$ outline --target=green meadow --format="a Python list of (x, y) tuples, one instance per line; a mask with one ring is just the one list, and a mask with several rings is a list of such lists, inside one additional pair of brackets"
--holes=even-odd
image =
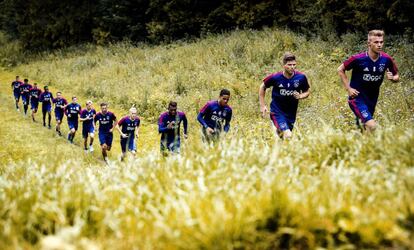
[[(0, 70), (1, 127), (0, 132), (0, 249), (313, 249), (412, 249), (414, 241), (414, 45), (399, 37), (385, 37), (385, 52), (394, 57), (399, 67), (401, 81), (397, 84), (384, 80), (375, 116), (381, 127), (373, 134), (363, 134), (355, 127), (355, 119), (347, 103), (347, 95), (335, 70), (346, 57), (365, 49), (365, 36), (347, 35), (329, 41), (301, 36), (284, 30), (266, 29), (260, 31), (240, 31), (207, 37), (192, 41), (153, 46), (126, 42), (103, 46), (87, 45), (28, 55), (17, 64)], [(95, 140), (95, 153), (83, 153), (81, 133), (76, 134), (74, 146), (40, 124), (41, 114), (37, 114), (37, 123), (15, 110), (10, 85), (16, 74), (42, 85), (49, 85), (53, 93), (61, 90), (68, 101), (75, 94), (84, 108), (86, 100), (93, 100), (96, 110), (104, 100), (120, 119), (133, 104), (137, 107), (141, 123), (137, 157), (120, 162), (119, 132), (114, 132), (114, 147), (110, 154), (110, 165), (103, 164), (99, 150), (99, 141)], [(287, 142), (277, 139), (269, 118), (262, 118), (259, 111), (258, 90), (264, 77), (281, 69), (281, 57), (287, 50), (297, 55), (298, 70), (306, 73), (313, 89), (309, 98), (300, 102), (293, 138)], [(200, 127), (196, 119), (197, 113), (206, 102), (217, 97), (221, 88), (230, 89), (233, 114), (230, 132), (216, 145), (205, 145), (200, 138)], [(178, 101), (178, 109), (186, 112), (189, 123), (189, 138), (184, 142), (181, 155), (164, 158), (159, 153), (158, 115), (165, 110), (170, 100)], [(16, 45), (10, 44), (0, 49), (2, 55), (11, 56)], [(63, 132), (68, 131), (65, 119)], [(269, 90), (265, 99), (270, 102)]]

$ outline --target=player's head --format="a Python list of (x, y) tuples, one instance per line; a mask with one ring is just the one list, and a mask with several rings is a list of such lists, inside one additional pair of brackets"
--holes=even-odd
[(173, 101), (170, 101), (168, 108), (168, 110), (169, 114), (173, 116), (176, 115), (177, 111), (177, 102)]
[(77, 97), (76, 96), (72, 96), (72, 103), (77, 103)]
[(218, 102), (220, 106), (224, 106), (228, 104), (230, 97), (230, 91), (227, 89), (223, 89), (220, 91), (219, 98)]
[(17, 81), (21, 78), (19, 76), (16, 76), (16, 81)]
[(62, 94), (59, 90), (56, 94), (57, 99), (61, 99), (62, 95)]
[(384, 42), (384, 31), (382, 30), (372, 30), (368, 32), (368, 39), (367, 41), (369, 50), (375, 53), (379, 53), (382, 49)]
[(45, 87), (44, 85), (44, 89), (47, 93), (49, 89), (47, 85)]
[(37, 88), (37, 83), (35, 83), (37, 82), (33, 83), (33, 87), (36, 88)]
[(86, 101), (86, 107), (88, 110), (92, 108), (92, 106), (93, 102), (91, 100), (87, 100), (89, 101)]
[(101, 111), (103, 114), (107, 113), (108, 109), (108, 104), (105, 102), (104, 102), (100, 104), (101, 110)]
[(296, 67), (296, 58), (294, 54), (290, 52), (286, 52), (283, 57), (282, 64), (283, 62), (283, 67), (286, 73), (291, 74), (293, 74)]
[(29, 80), (28, 79), (24, 79), (24, 83), (28, 83)]
[(137, 116), (137, 109), (135, 107), (131, 107), (129, 110), (129, 115), (131, 120), (135, 120)]

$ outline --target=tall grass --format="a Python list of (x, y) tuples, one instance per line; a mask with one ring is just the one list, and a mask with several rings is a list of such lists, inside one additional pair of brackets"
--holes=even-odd
[[(38, 125), (34, 125), (14, 111), (10, 95), (3, 88), (1, 98), (6, 107), (3, 126), (0, 134), (1, 161), (0, 170), (0, 248), (97, 249), (211, 249), (255, 248), (259, 249), (292, 248), (410, 248), (414, 243), (414, 196), (414, 174), (413, 81), (411, 71), (413, 67), (413, 45), (394, 40), (390, 49), (400, 67), (403, 83), (384, 82), (376, 115), (381, 127), (374, 135), (364, 135), (354, 128), (354, 119), (346, 103), (346, 95), (336, 74), (336, 68), (347, 55), (359, 51), (360, 39), (352, 36), (343, 37), (341, 41), (326, 42), (304, 38), (285, 31), (265, 30), (261, 31), (241, 31), (203, 39), (193, 43), (179, 43), (161, 46), (134, 46), (124, 43), (103, 47), (87, 46), (78, 50), (64, 50), (46, 55), (12, 69), (21, 75), (52, 86), (53, 90), (62, 90), (66, 96), (77, 94), (81, 100), (109, 101), (117, 113), (125, 113), (130, 104), (136, 104), (144, 121), (139, 142), (140, 156), (123, 163), (116, 160), (119, 146), (112, 153), (110, 166), (105, 166), (97, 160), (99, 153), (85, 156), (80, 148), (71, 146)], [(312, 96), (301, 103), (293, 139), (289, 141), (276, 140), (268, 119), (259, 118), (257, 95), (259, 83), (266, 75), (280, 69), (280, 56), (287, 50), (297, 53), (300, 70), (306, 72), (312, 84)], [(201, 142), (195, 117), (197, 111), (207, 100), (215, 98), (222, 87), (228, 87), (232, 92), (231, 104), (235, 113), (230, 134), (217, 145), (207, 146)], [(181, 156), (161, 158), (158, 152), (158, 137), (155, 121), (170, 99), (177, 100), (190, 119), (190, 139), (185, 142)], [(0, 78), (2, 82), (12, 78), (12, 74), (3, 72)]]

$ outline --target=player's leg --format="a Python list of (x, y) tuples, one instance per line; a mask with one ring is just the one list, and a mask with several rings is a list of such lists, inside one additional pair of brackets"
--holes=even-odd
[(276, 134), (282, 139), (290, 139), (292, 136), (292, 132), (287, 121), (287, 120), (282, 114), (278, 113), (271, 112), (270, 114), (270, 118), (275, 128)]
[(43, 124), (44, 128), (46, 125), (46, 119), (47, 109), (43, 104), (42, 106), (42, 114)]
[(19, 105), (18, 105), (20, 97), (20, 93), (16, 92), (14, 92), (14, 96), (16, 108), (17, 111), (19, 111)]
[(123, 161), (126, 155), (126, 149), (128, 141), (128, 138), (122, 138), (121, 136), (120, 140), (121, 148), (122, 155), (121, 153), (121, 161)]
[(101, 147), (101, 150), (104, 161), (107, 161), (107, 154), (106, 150), (107, 150), (106, 138), (106, 134), (104, 133), (99, 133), (98, 135)]
[(129, 152), (131, 152), (131, 153), (135, 158), (136, 152), (136, 146), (134, 134), (130, 135), (129, 134), (128, 140), (129, 138), (128, 145)]
[(94, 131), (93, 127), (89, 130), (89, 134), (88, 132), (90, 140), (89, 147), (90, 152), (93, 152), (94, 150), (93, 146), (94, 138)]
[(48, 112), (48, 128), (51, 129), (51, 107), (49, 107), (47, 114)]
[(36, 103), (36, 101), (31, 100), (31, 109), (32, 113), (31, 114), (33, 122), (35, 122), (35, 114), (37, 113), (38, 103)]
[(357, 118), (358, 119), (364, 124), (364, 130), (365, 128), (367, 132), (372, 132), (376, 129), (377, 125), (368, 106), (365, 103), (365, 102), (359, 99), (354, 98), (354, 99), (347, 100), (351, 109)]
[(25, 95), (22, 96), (22, 101), (24, 109), (24, 113), (25, 117), (27, 115), (28, 105), (29, 105), (27, 96)]
[(82, 131), (82, 135), (84, 148), (85, 152), (88, 152), (88, 131), (86, 127), (84, 126), (83, 125)]

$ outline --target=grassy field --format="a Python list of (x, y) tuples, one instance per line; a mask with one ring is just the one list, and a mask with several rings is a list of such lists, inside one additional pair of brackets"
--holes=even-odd
[[(27, 62), (0, 72), (1, 121), (0, 142), (0, 249), (213, 249), (336, 248), (349, 249), (374, 248), (411, 249), (414, 244), (414, 109), (414, 45), (396, 38), (391, 39), (385, 50), (395, 58), (400, 69), (401, 83), (384, 82), (376, 114), (381, 127), (372, 135), (361, 134), (354, 126), (354, 118), (346, 102), (346, 93), (341, 86), (335, 70), (347, 56), (364, 49), (363, 37), (348, 35), (331, 42), (305, 38), (285, 31), (265, 30), (261, 31), (240, 31), (190, 42), (181, 42), (159, 46), (116, 44), (104, 47), (89, 45), (33, 56)], [(82, 105), (89, 98), (96, 104), (107, 100), (120, 119), (134, 103), (143, 122), (138, 145), (138, 158), (119, 162), (120, 146), (117, 132), (109, 167), (102, 163), (99, 152), (84, 154), (79, 133), (73, 145), (14, 110), (9, 86), (16, 73), (51, 88), (52, 92), (61, 91), (68, 100), (73, 95), (78, 96)], [(259, 118), (258, 87), (267, 74), (280, 70), (280, 58), (285, 51), (293, 51), (298, 57), (299, 69), (307, 74), (312, 84), (312, 95), (300, 104), (293, 140), (283, 142), (275, 138), (269, 119)], [(196, 117), (198, 109), (207, 101), (215, 98), (222, 87), (231, 89), (234, 116), (230, 133), (217, 145), (209, 146), (202, 143)], [(182, 155), (165, 158), (160, 157), (156, 120), (171, 99), (178, 101), (179, 108), (187, 113), (190, 125), (190, 138), (184, 143)]]

